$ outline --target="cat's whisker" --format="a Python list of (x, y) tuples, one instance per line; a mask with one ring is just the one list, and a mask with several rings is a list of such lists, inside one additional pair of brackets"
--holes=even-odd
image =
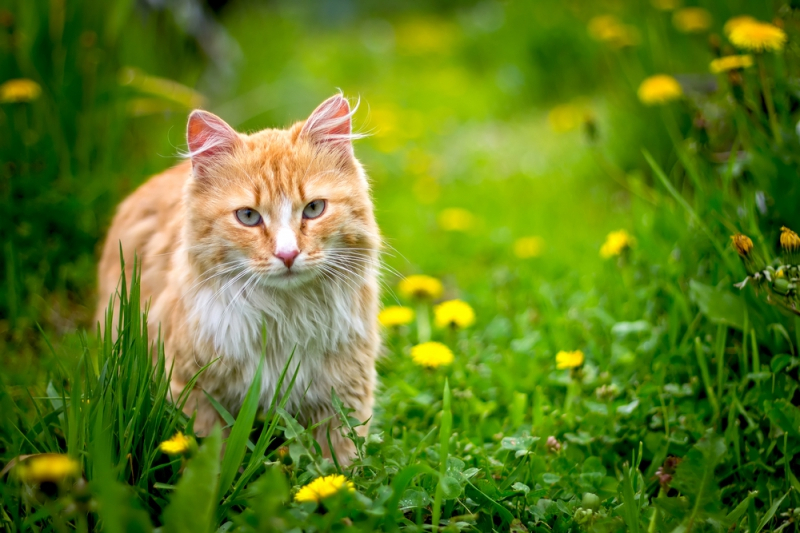
[(358, 286), (355, 285), (353, 280), (347, 279), (347, 278), (342, 271), (337, 270), (329, 265), (320, 265), (321, 271), (325, 271), (332, 275), (336, 279), (337, 279), (343, 282), (349, 287), (352, 292), (358, 292)]
[(187, 293), (217, 277), (224, 275), (246, 266), (246, 262), (239, 260), (233, 262), (220, 264), (220, 266), (228, 265), (220, 271), (217, 271), (210, 275), (200, 280), (190, 287), (187, 291)]
[(348, 260), (357, 261), (377, 268), (378, 272), (384, 270), (398, 277), (402, 278), (403, 276), (400, 272), (384, 262), (380, 261), (380, 259), (372, 258), (359, 254), (351, 254), (344, 252), (340, 252), (335, 254), (331, 254), (331, 258), (336, 258), (340, 257)]

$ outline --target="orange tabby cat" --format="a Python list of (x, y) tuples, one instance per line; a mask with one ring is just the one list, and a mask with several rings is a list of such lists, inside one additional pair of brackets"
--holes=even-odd
[[(116, 289), (120, 275), (119, 245), (129, 261), (137, 253), (142, 262), (141, 285), (143, 301), (150, 300), (149, 329), (154, 336), (160, 326), (168, 364), (174, 364), (171, 386), (174, 399), (199, 368), (218, 358), (200, 377), (185, 410), (198, 412), (194, 428), (201, 434), (208, 432), (219, 417), (202, 390), (236, 414), (257, 370), (264, 341), (267, 348), (262, 380), (261, 406), (266, 408), (272, 399), (278, 379), (294, 349), (295, 353), (290, 374), (300, 365), (287, 407), (309, 424), (332, 417), (331, 389), (366, 423), (371, 416), (379, 338), (376, 321), (378, 300), (376, 264), (380, 240), (365, 173), (352, 150), (351, 108), (339, 94), (322, 103), (307, 120), (285, 130), (268, 129), (249, 135), (237, 133), (218, 116), (199, 110), (190, 114), (187, 135), (190, 160), (150, 179), (121, 204), (111, 225), (99, 267), (99, 304), (96, 318), (103, 324), (104, 309)], [(347, 462), (356, 454), (352, 442), (331, 427), (330, 438), (337, 457)], [(328, 456), (327, 423), (314, 430), (316, 439)], [(266, 339), (262, 338), (262, 325), (266, 324)]]

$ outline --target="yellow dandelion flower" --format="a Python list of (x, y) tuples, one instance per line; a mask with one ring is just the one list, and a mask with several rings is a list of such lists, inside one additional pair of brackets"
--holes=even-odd
[(779, 51), (783, 49), (787, 40), (787, 35), (782, 29), (772, 24), (753, 20), (740, 23), (733, 28), (728, 36), (731, 43), (736, 47), (756, 52), (771, 51)]
[(448, 365), (453, 362), (454, 356), (451, 350), (445, 345), (438, 342), (432, 341), (416, 345), (411, 348), (411, 356), (413, 361), (419, 365), (431, 368), (435, 368), (444, 365)]
[(562, 351), (557, 352), (556, 359), (556, 365), (557, 369), (568, 369), (575, 368), (583, 364), (585, 358), (584, 354), (581, 350), (569, 351)]
[(352, 493), (355, 489), (353, 483), (342, 475), (335, 474), (318, 478), (304, 486), (295, 494), (295, 502), (319, 502), (337, 493), (342, 490), (346, 490)]
[(710, 71), (716, 74), (733, 70), (749, 68), (753, 66), (753, 57), (750, 55), (731, 55), (712, 60), (710, 64)]
[(434, 307), (434, 321), (436, 326), (440, 328), (450, 327), (459, 328), (465, 328), (471, 326), (475, 321), (475, 314), (473, 309), (465, 302), (457, 299), (444, 302)]
[(700, 33), (710, 29), (712, 22), (712, 17), (709, 11), (705, 9), (697, 7), (687, 7), (674, 12), (673, 17), (673, 24), (678, 31), (685, 33)]
[(786, 227), (782, 225), (781, 229), (780, 242), (781, 247), (785, 250), (794, 252), (800, 249), (800, 238), (797, 233)]
[(751, 239), (747, 236), (743, 234), (736, 234), (731, 237), (732, 246), (738, 254), (742, 257), (746, 257), (752, 252), (753, 248), (753, 243)]
[(46, 453), (35, 455), (26, 459), (15, 467), (15, 472), (19, 479), (25, 483), (32, 485), (40, 484), (44, 482), (60, 483), (64, 481), (78, 477), (80, 474), (80, 466), (78, 462), (67, 455)]
[(681, 3), (680, 0), (651, 0), (651, 4), (657, 9), (664, 11), (670, 11), (680, 7)]
[(651, 105), (664, 104), (680, 98), (683, 94), (682, 88), (678, 81), (673, 77), (668, 75), (660, 74), (646, 78), (640, 85), (637, 93), (640, 100), (646, 105)]
[(403, 306), (388, 306), (379, 313), (378, 318), (379, 322), (385, 327), (394, 327), (408, 324), (412, 322), (414, 318), (414, 311), (410, 308)]
[(474, 226), (475, 218), (473, 214), (467, 210), (462, 208), (448, 208), (441, 211), (438, 216), (438, 223), (441, 228), (446, 231), (459, 231), (464, 232), (469, 230)]
[(784, 278), (785, 276), (784, 270), (781, 268), (779, 268), (775, 273), (776, 278)]
[(5, 82), (0, 85), (0, 103), (29, 102), (37, 99), (41, 94), (41, 86), (36, 82), (29, 79), (13, 79)]
[(188, 436), (178, 432), (173, 437), (159, 444), (159, 448), (162, 452), (171, 455), (179, 455), (186, 454), (191, 448), (193, 444), (193, 440)]
[(619, 48), (637, 45), (640, 41), (638, 30), (634, 27), (621, 23), (617, 18), (612, 15), (599, 15), (591, 19), (587, 26), (589, 35), (595, 40), (609, 44), (614, 47)]
[(513, 249), (514, 255), (519, 258), (524, 259), (536, 257), (540, 256), (542, 254), (544, 247), (544, 241), (541, 237), (535, 236), (529, 236), (525, 237), (521, 237), (514, 242)]
[(443, 294), (443, 285), (438, 279), (424, 275), (413, 275), (402, 280), (398, 286), (398, 288), (402, 295), (408, 298), (437, 299)]
[(633, 244), (634, 240), (624, 229), (610, 232), (600, 250), (601, 257), (608, 258), (622, 254), (624, 250), (629, 249)]
[(754, 17), (747, 15), (743, 15), (741, 16), (733, 17), (727, 21), (723, 27), (723, 33), (729, 37), (733, 30), (745, 23), (758, 22)]

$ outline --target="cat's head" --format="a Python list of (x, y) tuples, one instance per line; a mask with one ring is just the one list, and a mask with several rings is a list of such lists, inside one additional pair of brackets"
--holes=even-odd
[(349, 272), (357, 274), (372, 266), (379, 241), (366, 175), (353, 153), (352, 111), (346, 99), (338, 95), (323, 102), (306, 120), (286, 129), (267, 129), (250, 135), (238, 133), (220, 118), (208, 112), (194, 111), (189, 117), (187, 137), (192, 166), (192, 176), (185, 190), (186, 224), (185, 240), (193, 264), (201, 270), (227, 278), (239, 276), (242, 280), (278, 288), (290, 288), (316, 280), (330, 280)]

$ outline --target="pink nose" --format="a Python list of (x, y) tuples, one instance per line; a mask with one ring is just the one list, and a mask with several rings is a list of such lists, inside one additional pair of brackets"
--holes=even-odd
[(296, 258), (299, 254), (299, 250), (295, 249), (289, 250), (281, 250), (276, 252), (274, 255), (283, 261), (287, 268), (291, 268)]

